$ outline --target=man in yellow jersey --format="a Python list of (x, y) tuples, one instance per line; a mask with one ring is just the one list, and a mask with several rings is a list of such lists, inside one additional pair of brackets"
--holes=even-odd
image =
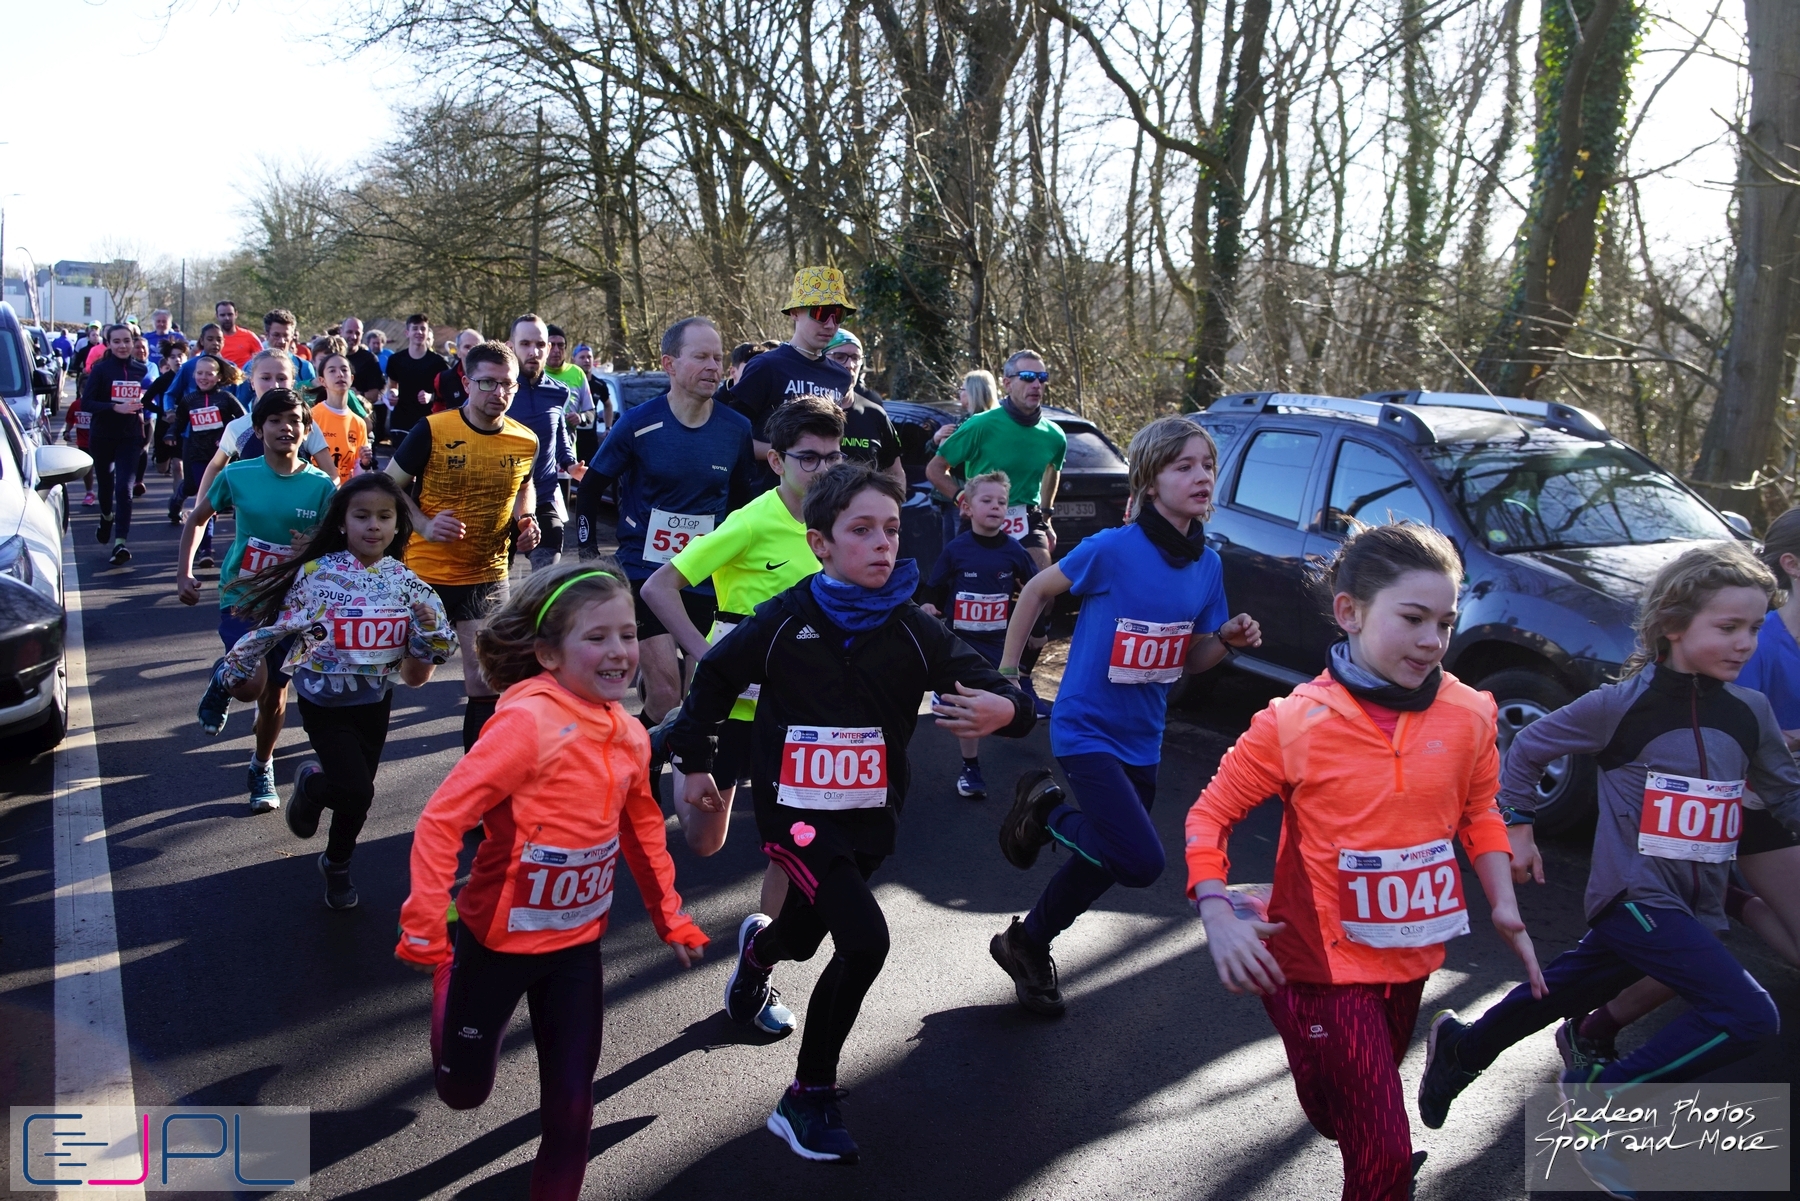
[(530, 474), (538, 439), (527, 427), (505, 415), (517, 388), (518, 365), (510, 346), (490, 340), (471, 349), (467, 355), (468, 399), (460, 409), (432, 414), (414, 424), (386, 469), (408, 492), (415, 532), (407, 551), (407, 565), (438, 592), (461, 641), (467, 705), (462, 732), (466, 752), (496, 705), (497, 695), (481, 677), (473, 647), (483, 621), (507, 599), (508, 537), (516, 529), (518, 550), (528, 554), (540, 540)]

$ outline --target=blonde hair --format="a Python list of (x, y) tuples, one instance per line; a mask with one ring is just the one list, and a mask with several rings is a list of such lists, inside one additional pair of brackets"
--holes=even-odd
[(575, 614), (588, 603), (601, 603), (631, 592), (622, 570), (610, 556), (595, 560), (564, 563), (541, 571), (534, 571), (478, 633), (476, 647), (481, 673), (491, 687), (501, 691), (544, 670), (535, 653), (540, 643), (553, 644), (562, 641)]
[(1772, 604), (1779, 590), (1775, 574), (1743, 545), (1735, 542), (1693, 547), (1662, 567), (1656, 574), (1642, 596), (1635, 625), (1639, 643), (1621, 671), (1625, 678), (1667, 658), (1670, 648), (1668, 634), (1684, 632), (1696, 616), (1722, 589), (1737, 587), (1757, 588), (1766, 594)]
[(285, 351), (265, 348), (254, 355), (243, 366), (243, 376), (247, 379), (254, 375), (257, 364), (265, 360), (273, 360), (278, 359), (286, 363), (290, 378), (298, 381), (298, 370), (296, 358)]
[(986, 484), (997, 484), (1010, 494), (1010, 478), (1004, 471), (992, 470), (967, 479), (959, 493), (959, 497), (970, 495), (975, 487)]
[(968, 393), (970, 414), (986, 411), (995, 407), (997, 403), (998, 386), (993, 374), (986, 370), (976, 370), (966, 373), (962, 380), (962, 387)]
[[(1145, 504), (1149, 503), (1149, 491), (1161, 471), (1178, 459), (1189, 440), (1198, 437), (1204, 441), (1212, 455), (1215, 473), (1218, 465), (1218, 448), (1210, 433), (1197, 423), (1179, 415), (1171, 415), (1154, 420), (1139, 430), (1132, 438), (1127, 453), (1129, 464), (1132, 514), (1141, 513)], [(1211, 519), (1211, 504), (1202, 520)]]

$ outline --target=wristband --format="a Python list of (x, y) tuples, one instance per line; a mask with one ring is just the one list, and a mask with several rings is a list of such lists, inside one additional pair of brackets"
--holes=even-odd
[(1195, 897), (1192, 902), (1196, 912), (1200, 912), (1200, 907), (1203, 902), (1210, 899), (1219, 899), (1233, 905), (1235, 912), (1235, 905), (1230, 895), (1220, 892), (1212, 892)]
[(1015, 666), (1009, 667), (1003, 666), (998, 668), (999, 674), (1004, 678), (1011, 679), (1015, 679), (1019, 677), (1020, 671), (1019, 667)]

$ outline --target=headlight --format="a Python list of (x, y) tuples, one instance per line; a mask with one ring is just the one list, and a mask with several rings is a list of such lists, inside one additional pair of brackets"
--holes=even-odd
[(15, 535), (0, 541), (0, 575), (12, 578), (29, 587), (35, 585), (35, 574), (32, 565), (28, 546), (23, 537)]

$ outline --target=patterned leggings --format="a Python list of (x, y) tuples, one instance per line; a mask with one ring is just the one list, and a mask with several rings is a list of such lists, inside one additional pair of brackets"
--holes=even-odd
[(1408, 1047), (1420, 1006), (1424, 980), (1388, 985), (1331, 985), (1292, 983), (1262, 1001), (1285, 1046), (1297, 1093), (1305, 1114), (1318, 1133), (1339, 1143), (1345, 1177), (1341, 1201), (1406, 1201), (1410, 1191), (1412, 1144), (1398, 1066)]

